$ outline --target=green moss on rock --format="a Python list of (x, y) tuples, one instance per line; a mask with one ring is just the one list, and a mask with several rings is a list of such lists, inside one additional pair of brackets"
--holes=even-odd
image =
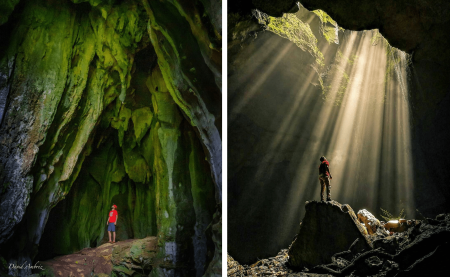
[[(195, 265), (192, 237), (199, 232), (203, 242), (210, 240), (205, 228), (214, 211), (214, 185), (201, 143), (212, 141), (206, 137), (214, 133), (214, 144), (220, 142), (213, 114), (220, 114), (220, 93), (217, 84), (220, 73), (220, 53), (217, 46), (221, 36), (208, 25), (207, 15), (198, 4), (172, 2), (152, 3), (159, 14), (152, 22), (153, 26), (161, 26), (167, 36), (165, 42), (156, 37), (158, 64), (138, 65), (134, 60), (137, 52), (150, 46), (151, 39), (147, 31), (148, 15), (140, 1), (75, 0), (55, 6), (53, 1), (38, 0), (25, 2), (17, 30), (12, 36), (9, 49), (0, 59), (2, 66), (11, 63), (10, 57), (17, 57), (12, 80), (10, 110), (4, 122), (11, 134), (14, 126), (31, 126), (8, 136), (21, 144), (11, 146), (24, 161), (17, 173), (25, 176), (21, 185), (26, 188), (24, 194), (31, 198), (28, 211), (8, 245), (17, 250), (11, 256), (23, 255), (33, 260), (39, 248), (39, 259), (57, 255), (68, 254), (86, 247), (94, 247), (106, 240), (106, 216), (112, 203), (119, 205), (118, 240), (156, 235), (160, 238), (157, 251), (160, 266), (179, 267), (171, 261), (177, 260), (182, 268), (188, 268), (190, 277), (193, 269), (203, 271), (206, 264)], [(144, 254), (134, 245), (132, 257), (135, 261)], [(198, 126), (203, 134), (198, 139), (192, 126)], [(221, 149), (208, 146), (217, 156)]]
[(141, 140), (142, 139), (150, 127), (152, 122), (153, 114), (150, 108), (148, 107), (144, 107), (133, 111), (132, 116), (133, 125), (136, 139), (136, 141), (139, 145)]

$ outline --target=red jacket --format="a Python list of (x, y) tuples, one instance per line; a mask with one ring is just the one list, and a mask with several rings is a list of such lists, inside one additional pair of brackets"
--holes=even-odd
[(329, 171), (329, 162), (326, 160), (324, 160), (319, 166), (319, 176), (324, 177), (324, 175), (332, 177), (331, 176), (331, 175)]

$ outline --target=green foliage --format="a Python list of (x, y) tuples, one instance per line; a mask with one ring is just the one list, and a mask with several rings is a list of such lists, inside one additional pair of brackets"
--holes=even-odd
[(384, 41), (386, 39), (379, 33), (378, 29), (374, 30), (373, 29), (373, 34), (371, 39), (371, 43), (373, 46), (377, 45), (380, 41)]
[(327, 13), (321, 10), (313, 10), (315, 11), (311, 11), (316, 14), (319, 18), (322, 24), (320, 26), (320, 31), (325, 38), (329, 43), (334, 43), (338, 44), (339, 42), (338, 33), (339, 31), (343, 31), (344, 29), (338, 26), (337, 22), (332, 19)]
[[(325, 101), (330, 101), (330, 95), (332, 91), (336, 93), (333, 101), (333, 105), (337, 106), (341, 105), (350, 80), (349, 76), (342, 67), (338, 65), (345, 58), (347, 64), (353, 65), (358, 58), (358, 55), (353, 55), (346, 57), (338, 50), (334, 63), (326, 68), (324, 62), (324, 57), (317, 45), (317, 39), (312, 32), (309, 24), (303, 22), (294, 14), (285, 14), (281, 17), (272, 17), (257, 10), (254, 14), (260, 24), (264, 26), (266, 30), (270, 31), (295, 43), (300, 48), (315, 57), (315, 65), (311, 65), (318, 75), (318, 81), (320, 85), (322, 93), (322, 99)], [(330, 43), (339, 43), (338, 36), (338, 31), (344, 31), (328, 14), (321, 10), (312, 11), (318, 16), (321, 22), (320, 31), (326, 40)], [(338, 74), (339, 78), (338, 81), (331, 83), (335, 74)]]
[(382, 212), (382, 214), (381, 216), (385, 221), (396, 220), (407, 217), (406, 216), (405, 211), (404, 209), (401, 210), (399, 215), (396, 217), (394, 217), (391, 213), (386, 210), (382, 208), (380, 208)]
[(404, 55), (406, 55), (406, 61), (408, 66), (411, 62), (411, 55), (407, 55), (402, 51), (396, 48), (391, 46), (387, 40), (382, 36), (378, 29), (372, 31), (373, 33), (371, 40), (372, 45), (375, 46), (379, 43), (383, 43), (384, 49), (385, 47), (387, 61), (384, 82), (388, 83), (393, 76), (395, 72), (395, 68), (399, 65)]
[(276, 34), (293, 42), (300, 48), (304, 51), (306, 51), (315, 57), (317, 65), (324, 66), (324, 59), (323, 55), (320, 51), (317, 46), (317, 39), (314, 35), (310, 28), (309, 24), (303, 22), (294, 14), (285, 14), (281, 17), (275, 17), (269, 16), (261, 12), (258, 12), (256, 17), (257, 17), (259, 23), (265, 26), (266, 29)]
[(50, 268), (45, 267), (44, 270), (40, 271), (38, 274), (38, 276), (49, 277), (53, 277), (55, 276), (53, 272)]
[(317, 15), (323, 24), (331, 23), (333, 26), (337, 26), (336, 20), (335, 22), (327, 13), (322, 10), (315, 10), (311, 12), (315, 13)]
[(346, 63), (352, 65), (354, 64), (359, 57), (358, 55), (350, 55), (349, 57), (345, 57), (341, 51), (339, 49), (336, 54), (335, 62), (339, 63), (340, 62), (343, 60), (346, 60)]
[[(322, 99), (325, 101), (332, 101), (331, 92), (335, 91), (334, 101), (331, 103), (335, 106), (339, 106), (343, 103), (343, 99), (349, 83), (350, 79), (344, 68), (339, 65), (340, 59), (347, 59), (349, 63), (354, 62), (358, 56), (354, 55), (349, 59), (343, 56), (342, 52), (338, 51), (335, 60), (335, 62), (324, 70), (320, 71), (320, 69), (313, 66), (313, 69), (317, 72), (318, 76), (318, 80), (321, 87), (322, 93)], [(332, 83), (330, 82), (335, 81)]]

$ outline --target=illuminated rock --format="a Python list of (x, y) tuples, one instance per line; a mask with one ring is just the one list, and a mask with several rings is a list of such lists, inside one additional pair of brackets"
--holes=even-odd
[(353, 243), (358, 240), (352, 248), (355, 253), (366, 251), (372, 249), (372, 245), (364, 228), (357, 218), (351, 207), (347, 204), (341, 204), (335, 201), (327, 202), (320, 202), (313, 201), (305, 203), (306, 213), (301, 225), (300, 230), (289, 251), (289, 263), (292, 267), (300, 269), (307, 268), (311, 268), (317, 265), (331, 263), (333, 254), (348, 250)]
[(359, 221), (364, 224), (369, 234), (372, 235), (376, 233), (377, 229), (377, 228), (381, 226), (380, 221), (376, 218), (371, 213), (364, 209), (363, 209), (359, 211), (358, 210), (357, 216)]
[(402, 232), (406, 231), (407, 227), (407, 223), (405, 219), (401, 219), (397, 220), (391, 220), (384, 224), (384, 228), (391, 232)]

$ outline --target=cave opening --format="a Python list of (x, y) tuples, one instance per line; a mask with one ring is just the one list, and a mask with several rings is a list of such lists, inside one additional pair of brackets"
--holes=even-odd
[[(156, 153), (159, 143), (157, 139), (159, 133), (155, 133), (160, 124), (169, 129), (179, 128), (174, 133), (181, 138), (174, 148), (176, 159), (174, 168), (178, 173), (179, 190), (173, 201), (181, 204), (176, 206), (179, 227), (176, 236), (176, 242), (186, 248), (181, 259), (201, 273), (213, 257), (214, 249), (211, 232), (207, 230), (215, 209), (214, 192), (209, 173), (209, 165), (204, 158), (205, 154), (194, 129), (188, 122), (183, 113), (170, 97), (160, 72), (154, 47), (150, 44), (136, 53), (125, 105), (119, 108), (119, 115), (114, 117), (114, 111), (118, 105), (118, 99), (112, 101), (104, 110), (94, 131), (78, 173), (70, 189), (50, 211), (34, 261), (44, 261), (55, 257), (74, 253), (86, 247), (95, 248), (108, 242), (108, 233), (105, 227), (106, 216), (112, 204), (118, 205), (119, 218), (116, 228), (116, 240), (142, 239), (151, 236), (158, 236), (157, 214), (165, 213), (157, 203), (158, 183), (158, 158)], [(117, 72), (112, 72), (114, 82), (110, 85), (117, 88), (121, 82)], [(41, 178), (42, 171), (35, 173), (36, 179)], [(79, 105), (84, 107), (86, 99), (82, 99)], [(186, 238), (191, 238), (191, 242), (186, 245)], [(80, 119), (75, 115), (74, 123)], [(128, 109), (128, 113), (120, 114)], [(96, 57), (92, 62), (95, 66)], [(36, 182), (38, 187), (43, 184)]]
[(298, 225), (305, 214), (304, 202), (319, 199), (320, 187), (316, 171), (322, 156), (326, 156), (331, 165), (332, 180), (331, 199), (348, 204), (356, 211), (365, 208), (381, 219), (382, 208), (396, 215), (402, 212), (410, 219), (416, 216), (416, 202), (412, 147), (411, 106), (410, 101), (411, 55), (391, 46), (378, 30), (358, 31), (345, 30), (327, 14), (321, 10), (310, 11), (301, 6), (297, 12), (274, 17), (254, 9), (252, 16), (255, 23), (237, 13), (230, 13), (229, 20), (233, 40), (229, 45), (229, 149), (229, 212), (228, 216), (229, 254), (243, 264), (255, 262), (257, 258), (274, 257), (282, 249), (288, 248), (299, 229)]

